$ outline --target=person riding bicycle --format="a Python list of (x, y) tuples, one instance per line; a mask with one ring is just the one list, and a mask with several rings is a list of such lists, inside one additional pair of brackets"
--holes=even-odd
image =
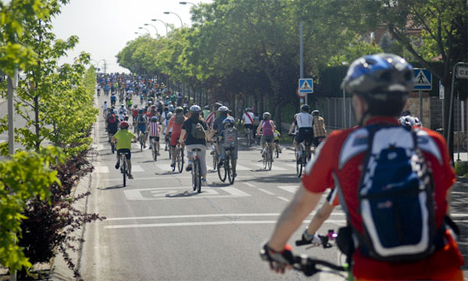
[(170, 139), (172, 161), (170, 165), (171, 167), (175, 167), (177, 155), (176, 154), (176, 147), (181, 133), (182, 127), (182, 126), (186, 120), (186, 118), (183, 113), (183, 108), (181, 107), (176, 107), (175, 109), (175, 113), (171, 118), (169, 121), (168, 126), (166, 129), (166, 135), (169, 134), (171, 135), (171, 141)]
[(274, 134), (274, 147), (277, 148), (279, 153), (282, 153), (281, 147), (279, 142), (279, 138), (281, 135), (281, 134), (275, 127)]
[(245, 129), (250, 129), (250, 134), (252, 135), (248, 136), (252, 139), (253, 139), (254, 129), (254, 123), (255, 117), (251, 110), (252, 109), (248, 107), (244, 109), (246, 110), (242, 116), (242, 124), (243, 124)]
[(260, 135), (260, 131), (261, 133), (261, 144), (262, 148), (261, 152), (262, 156), (266, 156), (266, 143), (268, 143), (268, 145), (272, 145), (274, 138), (275, 125), (273, 120), (271, 120), (271, 114), (268, 112), (264, 112), (263, 115), (263, 119), (260, 123), (257, 129), (257, 135)]
[(313, 121), (313, 143), (315, 148), (317, 148), (319, 144), (323, 141), (327, 134), (325, 122), (324, 118), (320, 116), (320, 114), (319, 110), (314, 110), (312, 111)]
[[(310, 109), (309, 105), (305, 104), (301, 106), (301, 112), (297, 114), (294, 121), (294, 125), (289, 129), (289, 134), (292, 134), (293, 131), (297, 126), (298, 130), (296, 136), (294, 137), (293, 144), (298, 154), (297, 161), (301, 161), (301, 156), (300, 143), (304, 142), (309, 144), (308, 148), (310, 149), (310, 144), (312, 144), (314, 136), (313, 125), (313, 116), (309, 113)], [(310, 156), (310, 150), (309, 153)]]
[(143, 145), (145, 149), (146, 147), (146, 141), (147, 137), (146, 133), (147, 121), (148, 120), (147, 117), (142, 109), (140, 109), (138, 113), (139, 113), (137, 117), (137, 131), (138, 139), (140, 139), (140, 136), (143, 135)]
[[(228, 107), (224, 106), (220, 106), (217, 111), (220, 115), (214, 120), (211, 132), (210, 133), (208, 139), (212, 142), (214, 141), (215, 145), (218, 155), (222, 154), (221, 153), (221, 147), (217, 143), (217, 136), (221, 135), (223, 130), (224, 130), (224, 126), (222, 122), (228, 117), (228, 111), (229, 111)], [(212, 138), (216, 137), (215, 139)], [(219, 165), (220, 161), (218, 164)]]
[(128, 179), (134, 179), (131, 173), (132, 169), (131, 160), (131, 145), (132, 141), (136, 141), (136, 137), (132, 132), (128, 130), (129, 125), (127, 121), (120, 122), (120, 129), (117, 133), (113, 135), (112, 140), (113, 144), (117, 140), (117, 162), (115, 166), (116, 169), (119, 169), (120, 165), (120, 155), (123, 153), (127, 153), (126, 155), (128, 171)]
[[(205, 122), (201, 117), (201, 110), (200, 106), (196, 105), (192, 105), (190, 108), (190, 117), (183, 123), (179, 141), (181, 144), (185, 144), (187, 152), (188, 164), (185, 171), (191, 171), (192, 167), (193, 157), (192, 149), (199, 149), (198, 155), (200, 162), (200, 169), (202, 178), (201, 182), (203, 186), (207, 186), (206, 173), (207, 175), (206, 154), (206, 139), (208, 128)], [(194, 127), (197, 127), (197, 123), (201, 125), (204, 131), (204, 137), (200, 137), (194, 134)]]
[[(451, 188), (457, 178), (450, 162), (450, 158), (445, 140), (439, 133), (425, 128), (416, 128), (409, 132), (401, 129), (398, 118), (406, 103), (414, 83), (413, 67), (402, 58), (391, 54), (379, 54), (362, 57), (352, 63), (342, 84), (344, 91), (352, 95), (352, 104), (358, 127), (342, 130), (334, 130), (321, 145), (320, 151), (308, 165), (302, 179), (302, 183), (291, 202), (281, 214), (269, 242), (264, 245), (262, 253), (264, 258), (270, 261), (270, 267), (280, 273), (290, 266), (293, 254), (290, 250), (285, 249), (287, 241), (318, 203), (327, 188), (337, 188), (340, 195), (340, 205), (346, 210), (353, 237), (348, 244), (354, 250), (351, 255), (352, 261), (352, 273), (357, 280), (463, 280), (463, 258), (449, 226), (449, 210)], [(415, 167), (408, 163), (405, 167), (418, 170), (424, 164), (427, 182), (417, 179), (419, 184), (414, 189), (425, 188), (425, 197), (419, 191), (416, 195), (405, 194), (406, 198), (411, 198), (416, 200), (420, 197), (430, 200), (433, 204), (424, 205), (426, 217), (431, 213), (431, 218), (425, 220), (420, 210), (424, 201), (417, 201), (419, 206), (415, 210), (412, 205), (393, 206), (392, 201), (402, 198), (391, 197), (392, 192), (376, 199), (388, 201), (372, 208), (372, 212), (396, 212), (397, 207), (402, 208), (407, 217), (416, 218), (421, 225), (415, 223), (396, 226), (394, 221), (386, 220), (380, 222), (369, 216), (370, 209), (365, 207), (369, 197), (364, 197), (367, 186), (361, 186), (361, 177), (375, 171), (364, 165), (370, 163), (366, 156), (386, 145), (386, 151), (391, 151), (394, 146), (398, 147), (400, 152), (406, 150), (402, 149), (415, 134), (417, 138), (411, 144), (420, 150), (412, 152), (421, 161)], [(373, 241), (390, 232), (398, 236), (403, 226), (421, 234), (422, 229), (434, 230), (434, 240), (427, 238), (418, 239), (423, 247), (412, 246), (398, 249), (399, 253), (420, 250), (429, 250), (420, 256), (413, 256), (411, 260), (403, 256), (400, 260), (397, 256), (387, 260), (368, 253), (377, 249), (368, 247), (371, 242), (363, 239), (363, 234), (372, 231), (363, 226), (371, 224), (375, 226), (383, 227), (387, 224), (393, 226), (385, 232), (374, 233)], [(387, 135), (373, 135), (380, 138), (375, 144), (370, 145), (369, 134), (383, 132)], [(396, 155), (390, 152), (386, 158), (378, 161), (391, 161)], [(381, 187), (382, 192), (398, 186), (393, 185)], [(398, 179), (380, 177), (375, 180), (389, 181)], [(391, 165), (379, 172), (397, 168)], [(399, 153), (398, 158), (407, 157), (404, 153)], [(399, 237), (385, 237), (394, 241)], [(378, 250), (386, 249), (380, 244)], [(407, 219), (400, 216), (396, 219)]]
[(121, 104), (121, 108), (120, 106), (118, 113), (119, 111), (119, 119), (120, 121), (124, 121), (124, 117), (126, 114), (126, 109), (124, 105), (125, 104)]
[(115, 115), (112, 109), (109, 109), (109, 113), (106, 120), (106, 125), (107, 131), (109, 135), (109, 142), (111, 141), (111, 137), (118, 131), (119, 124), (119, 120), (118, 119)]
[(152, 116), (148, 125), (148, 133), (150, 141), (150, 149), (152, 149), (152, 139), (155, 139), (156, 143), (157, 153), (158, 157), (160, 154), (160, 140), (159, 133), (161, 128), (157, 116)]
[[(220, 142), (219, 144), (221, 148), (220, 159), (220, 164), (225, 158), (226, 150), (231, 150), (231, 156), (234, 160), (233, 168), (237, 168), (236, 167), (238, 156), (238, 132), (235, 126), (235, 119), (231, 116), (229, 116), (222, 121), (224, 129), (220, 135)], [(218, 168), (221, 166), (218, 164)]]
[(116, 101), (116, 97), (114, 93), (112, 93), (110, 97), (111, 106), (115, 106)]

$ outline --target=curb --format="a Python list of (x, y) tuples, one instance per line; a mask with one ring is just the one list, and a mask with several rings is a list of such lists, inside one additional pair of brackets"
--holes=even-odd
[[(52, 262), (50, 271), (51, 271), (49, 278), (46, 280), (61, 281), (75, 281), (76, 279), (73, 275), (73, 271), (69, 269), (67, 264), (62, 254), (61, 253), (57, 253)], [(86, 192), (90, 190), (92, 181), (92, 173), (90, 173), (83, 177), (78, 184), (72, 194), (81, 194)], [(84, 243), (77, 241), (70, 243), (78, 250), (69, 252), (70, 258), (74, 261), (76, 265), (79, 269), (82, 248)], [(81, 200), (76, 202), (74, 206), (77, 209), (85, 213), (86, 211), (88, 201), (88, 197), (86, 197), (86, 200)], [(75, 233), (75, 235), (79, 240), (83, 237), (86, 225)]]

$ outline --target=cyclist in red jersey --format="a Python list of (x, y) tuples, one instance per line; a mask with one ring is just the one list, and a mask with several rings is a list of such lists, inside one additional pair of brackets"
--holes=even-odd
[[(366, 153), (369, 149), (367, 125), (399, 126), (398, 117), (406, 103), (409, 93), (413, 88), (413, 67), (400, 57), (388, 54), (379, 54), (360, 58), (351, 65), (342, 85), (345, 91), (352, 94), (352, 104), (359, 126), (344, 130), (337, 130), (331, 133), (319, 148), (313, 161), (309, 163), (302, 178), (302, 184), (293, 199), (282, 213), (269, 242), (264, 245), (262, 253), (269, 260), (271, 269), (283, 273), (288, 268), (293, 256), (286, 244), (291, 235), (299, 228), (306, 217), (316, 207), (325, 189), (337, 187), (341, 193), (340, 204), (348, 211), (349, 223), (360, 236), (363, 232), (363, 219), (359, 212), (359, 184)], [(456, 179), (454, 171), (450, 164), (450, 158), (445, 141), (441, 135), (426, 128), (416, 130), (418, 145), (432, 174), (434, 188), (433, 193), (435, 209), (434, 219), (436, 227), (445, 231), (439, 232), (441, 245), (434, 244), (434, 251), (422, 259), (411, 261), (385, 261), (376, 259), (362, 252), (359, 241), (352, 256), (353, 264), (352, 272), (356, 280), (463, 280), (462, 266), (464, 261), (453, 237), (444, 220), (449, 215), (450, 189)]]
[(167, 132), (171, 132), (171, 152), (172, 158), (171, 167), (175, 167), (176, 157), (175, 148), (178, 142), (181, 132), (183, 123), (184, 123), (187, 118), (184, 116), (182, 107), (176, 107), (175, 110), (175, 115), (170, 118), (168, 125)]

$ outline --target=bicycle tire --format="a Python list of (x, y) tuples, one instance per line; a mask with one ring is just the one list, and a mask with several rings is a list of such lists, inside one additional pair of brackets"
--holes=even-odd
[(268, 166), (268, 170), (271, 170), (272, 168), (273, 158), (273, 154), (271, 146), (270, 146), (268, 150), (268, 155), (267, 155), (268, 157), (267, 162)]
[(196, 172), (197, 188), (197, 192), (200, 193), (201, 193), (201, 166), (200, 161), (197, 157), (194, 162), (194, 163), (196, 167)]
[(127, 173), (127, 165), (125, 157), (123, 157), (122, 171), (123, 177), (123, 186), (126, 187)]
[(115, 154), (115, 144), (111, 143), (111, 148), (112, 154)]
[(228, 170), (226, 166), (227, 165), (226, 160), (224, 160), (223, 159), (222, 164), (219, 168), (218, 166), (217, 168), (219, 179), (223, 182), (225, 182), (226, 178), (228, 174)]
[(156, 146), (156, 142), (154, 141), (152, 141), (152, 148), (153, 160), (156, 161), (157, 161), (157, 160), (158, 154), (157, 156), (158, 151)]
[(267, 163), (268, 159), (267, 161), (267, 155), (265, 154), (266, 155), (262, 155), (263, 161), (263, 167), (266, 171), (267, 167)]
[[(302, 160), (300, 161), (298, 161), (299, 159), (297, 151), (295, 154), (296, 158), (296, 173), (297, 177), (299, 177), (300, 178), (302, 174), (303, 165)], [(301, 159), (302, 158), (302, 155), (301, 153)]]
[(141, 133), (139, 138), (140, 144), (140, 150), (142, 153), (143, 147), (143, 136)]
[(227, 161), (229, 164), (229, 168), (228, 172), (229, 182), (230, 184), (234, 184), (235, 179), (236, 175), (236, 168), (234, 164), (235, 160), (234, 157), (230, 156), (229, 156), (227, 160)]
[(182, 173), (184, 166), (184, 153), (183, 149), (179, 147), (179, 148), (175, 149), (177, 150), (176, 154), (177, 153), (176, 159), (177, 161), (177, 165), (179, 173)]
[(277, 145), (275, 148), (276, 159), (277, 158), (279, 158), (279, 149)]
[(170, 142), (168, 146), (167, 144), (168, 148), (169, 158), (171, 161), (172, 157), (172, 145), (171, 147)]
[(249, 148), (251, 145), (251, 134), (250, 129), (247, 129), (246, 132), (246, 143)]

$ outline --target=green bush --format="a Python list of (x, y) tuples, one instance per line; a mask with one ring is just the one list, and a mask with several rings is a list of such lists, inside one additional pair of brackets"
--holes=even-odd
[(457, 176), (467, 176), (468, 174), (468, 161), (460, 161), (455, 163), (455, 169)]

